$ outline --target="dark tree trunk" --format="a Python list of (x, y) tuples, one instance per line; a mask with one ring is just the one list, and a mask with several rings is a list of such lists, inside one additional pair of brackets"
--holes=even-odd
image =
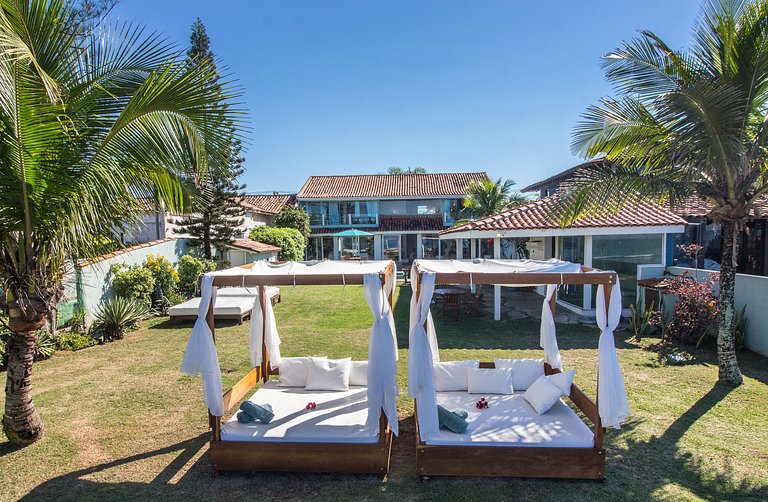
[(736, 262), (738, 258), (739, 250), (738, 225), (732, 221), (724, 221), (722, 225), (723, 244), (721, 264), (719, 300), (720, 312), (718, 318), (717, 350), (719, 369), (719, 383), (735, 386), (743, 383), (743, 378), (738, 365), (735, 347), (735, 301), (734, 297), (735, 287)]
[(4, 432), (11, 443), (22, 445), (32, 443), (42, 438), (44, 430), (43, 423), (32, 400), (31, 389), (31, 377), (33, 362), (33, 353), (36, 336), (36, 330), (26, 332), (12, 332), (7, 345), (7, 377), (5, 391), (5, 408), (2, 422)]

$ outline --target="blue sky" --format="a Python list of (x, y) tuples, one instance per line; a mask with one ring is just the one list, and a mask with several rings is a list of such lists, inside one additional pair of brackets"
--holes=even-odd
[(297, 191), (308, 175), (382, 173), (390, 166), (421, 166), (432, 172), (484, 170), (495, 177), (512, 178), (522, 187), (580, 162), (570, 151), (571, 130), (585, 108), (610, 92), (599, 67), (599, 56), (635, 34), (638, 29), (652, 29), (674, 47), (686, 45), (701, 2), (688, 0), (518, 2), (514, 1), (367, 1), (123, 0), (112, 13), (119, 19), (139, 22), (186, 46), (192, 21), (198, 16), (205, 22), (215, 54), (225, 61), (243, 88), (250, 126), (244, 181), (248, 192)]

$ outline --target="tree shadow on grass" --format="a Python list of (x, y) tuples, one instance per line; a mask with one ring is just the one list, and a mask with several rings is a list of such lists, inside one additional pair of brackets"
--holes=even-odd
[[(195, 320), (174, 319), (167, 318), (164, 320), (156, 323), (149, 326), (149, 329), (153, 330), (186, 328), (190, 329), (194, 326)], [(217, 319), (215, 322), (215, 328), (233, 327), (239, 325), (238, 321), (234, 319)], [(245, 320), (244, 323), (249, 321)]]

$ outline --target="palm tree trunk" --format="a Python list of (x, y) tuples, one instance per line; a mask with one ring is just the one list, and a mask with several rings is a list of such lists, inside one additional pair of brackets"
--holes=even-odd
[(735, 335), (734, 331), (735, 317), (735, 301), (734, 297), (735, 287), (736, 262), (739, 251), (739, 229), (734, 221), (725, 221), (722, 225), (723, 244), (721, 264), (719, 300), (720, 312), (718, 318), (717, 350), (719, 369), (719, 383), (735, 386), (739, 385), (744, 381), (738, 365), (735, 348)]
[(32, 400), (31, 391), (31, 377), (33, 361), (33, 353), (36, 336), (36, 330), (30, 331), (12, 332), (7, 344), (7, 377), (5, 391), (5, 408), (2, 423), (5, 434), (11, 443), (22, 445), (32, 443), (42, 438), (44, 430), (43, 423)]

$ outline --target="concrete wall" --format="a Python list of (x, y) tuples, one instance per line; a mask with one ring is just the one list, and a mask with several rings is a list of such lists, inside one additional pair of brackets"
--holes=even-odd
[(75, 311), (84, 311), (87, 317), (91, 317), (101, 303), (112, 296), (110, 267), (114, 264), (125, 264), (129, 266), (143, 263), (148, 255), (161, 255), (175, 265), (187, 251), (186, 239), (170, 239), (153, 244), (137, 246), (124, 251), (119, 251), (113, 255), (76, 269), (65, 276), (65, 295), (59, 306), (58, 319), (59, 325), (67, 322)]
[[(768, 357), (768, 310), (765, 306), (765, 302), (768, 297), (768, 277), (740, 274), (736, 274), (736, 280), (735, 299), (736, 309), (740, 310), (746, 305), (746, 316), (747, 322), (746, 326), (745, 343), (746, 348)], [(685, 271), (692, 277), (698, 276), (699, 280), (705, 280), (712, 271), (680, 267), (666, 267), (666, 271), (674, 275), (679, 275)], [(659, 277), (663, 275), (664, 270), (647, 265), (643, 271), (644, 278)], [(665, 295), (665, 303), (668, 310), (674, 306), (674, 299)], [(640, 273), (640, 266), (637, 272)]]

